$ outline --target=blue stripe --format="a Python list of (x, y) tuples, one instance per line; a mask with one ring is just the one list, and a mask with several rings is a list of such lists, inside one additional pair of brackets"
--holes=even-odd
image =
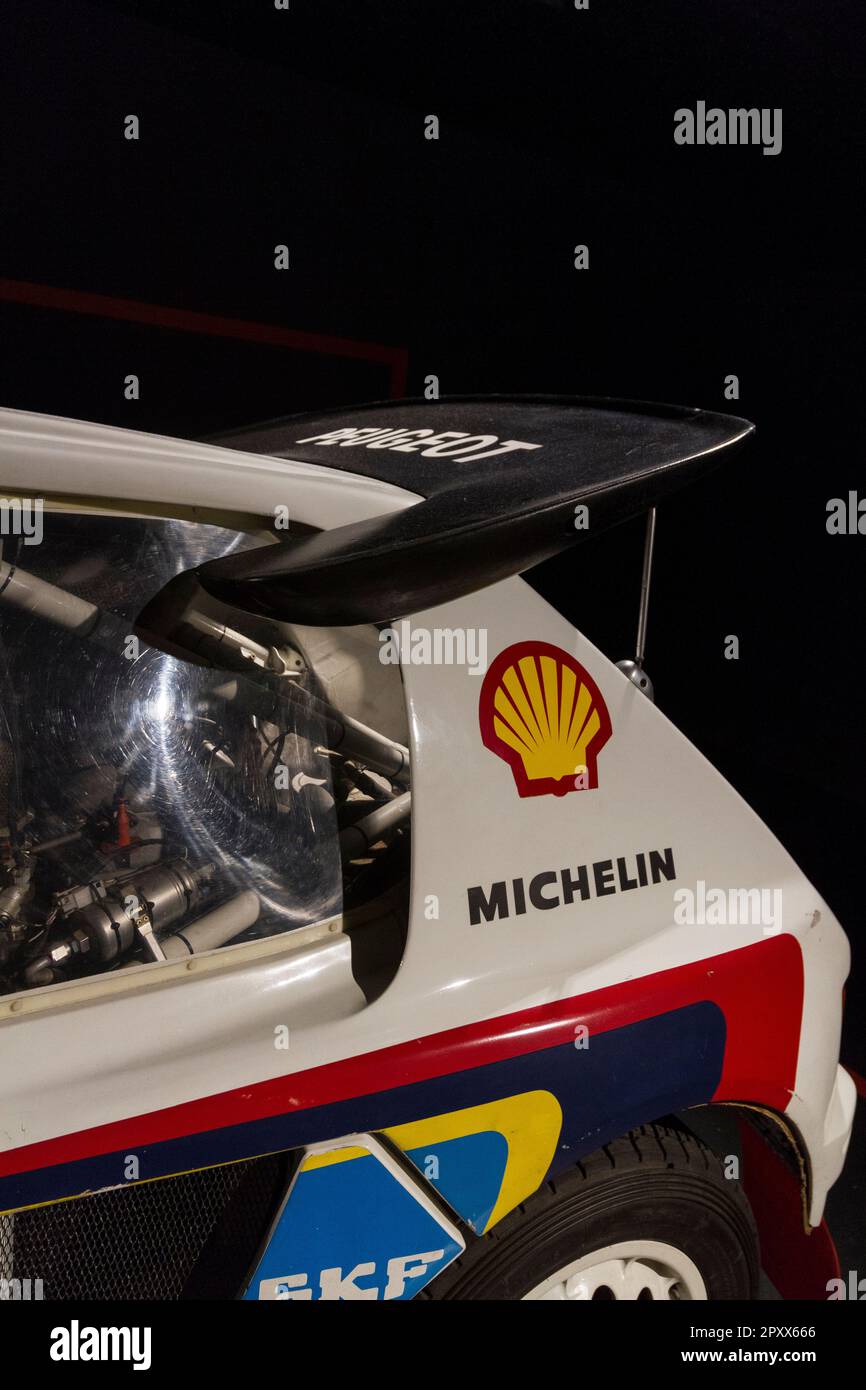
[(0, 1210), (47, 1202), (125, 1183), (130, 1152), (138, 1158), (139, 1180), (147, 1180), (341, 1137), (345, 1134), (371, 1132), (537, 1089), (552, 1091), (562, 1105), (564, 1121), (559, 1150), (550, 1170), (552, 1174), (636, 1125), (711, 1099), (721, 1077), (726, 1031), (724, 1016), (716, 1004), (706, 1001), (590, 1037), (586, 1049), (563, 1044), (448, 1075), (326, 1105), (255, 1120), (201, 1133), (56, 1165), (0, 1179)]

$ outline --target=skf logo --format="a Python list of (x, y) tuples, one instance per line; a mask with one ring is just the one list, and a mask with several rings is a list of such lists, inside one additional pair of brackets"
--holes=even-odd
[(611, 735), (611, 720), (599, 689), (587, 671), (566, 651), (545, 642), (529, 641), (510, 646), (493, 661), (485, 677), (480, 696), (479, 719), (483, 744), (510, 764), (520, 797), (550, 794), (561, 796), (570, 791), (597, 788), (597, 755)]
[(378, 1276), (376, 1261), (356, 1264), (350, 1271), (337, 1267), (321, 1270), (313, 1281), (306, 1272), (262, 1280), (259, 1285), (259, 1300), (342, 1301), (391, 1300), (401, 1298), (406, 1291), (409, 1281), (423, 1277), (431, 1266), (445, 1257), (444, 1249), (395, 1257), (388, 1260), (384, 1275), (384, 1287), (381, 1282), (370, 1285), (358, 1284), (358, 1279)]

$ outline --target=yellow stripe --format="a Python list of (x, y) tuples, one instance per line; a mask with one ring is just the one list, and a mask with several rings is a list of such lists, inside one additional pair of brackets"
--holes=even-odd
[(371, 1156), (368, 1149), (356, 1146), (352, 1147), (348, 1146), (329, 1150), (321, 1153), (308, 1154), (301, 1167), (301, 1172), (307, 1172), (359, 1158)]
[(506, 1167), (498, 1197), (484, 1229), (488, 1230), (536, 1190), (545, 1177), (557, 1146), (562, 1124), (562, 1110), (555, 1097), (547, 1091), (535, 1091), (394, 1127), (383, 1131), (403, 1152), (453, 1139), (491, 1131), (501, 1134), (509, 1147)]
[[(128, 1180), (93, 1189), (85, 1189), (79, 1192), (38, 1202), (0, 1210), (0, 1216), (8, 1215), (12, 1216), (21, 1213), (97, 1196), (110, 1192), (149, 1185), (200, 1172), (212, 1171), (218, 1168), (231, 1167), (238, 1164), (251, 1162), (283, 1152), (283, 1150), (275, 1150), (238, 1159), (233, 1159), (217, 1164), (209, 1164), (143, 1179)], [(11, 1174), (7, 1176), (18, 1176), (18, 1174)]]

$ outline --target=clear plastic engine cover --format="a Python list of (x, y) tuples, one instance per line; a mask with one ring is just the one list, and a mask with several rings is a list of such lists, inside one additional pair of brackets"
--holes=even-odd
[(41, 545), (4, 537), (0, 589), (0, 993), (30, 988), (260, 937), (326, 920), (342, 912), (342, 877), (335, 777), (346, 780), (328, 747), (329, 728), (314, 673), (298, 658), (290, 674), (257, 669), (240, 656), (230, 672), (197, 665), (150, 648), (132, 635), (133, 620), (147, 600), (173, 576), (207, 559), (260, 541), (218, 527), (174, 521), (45, 513)]

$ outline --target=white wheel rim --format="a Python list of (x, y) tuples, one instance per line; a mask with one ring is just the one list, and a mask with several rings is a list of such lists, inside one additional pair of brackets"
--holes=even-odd
[(561, 1268), (523, 1297), (530, 1301), (593, 1301), (597, 1300), (668, 1301), (707, 1301), (706, 1287), (697, 1266), (678, 1248), (661, 1242), (635, 1239), (603, 1247)]

